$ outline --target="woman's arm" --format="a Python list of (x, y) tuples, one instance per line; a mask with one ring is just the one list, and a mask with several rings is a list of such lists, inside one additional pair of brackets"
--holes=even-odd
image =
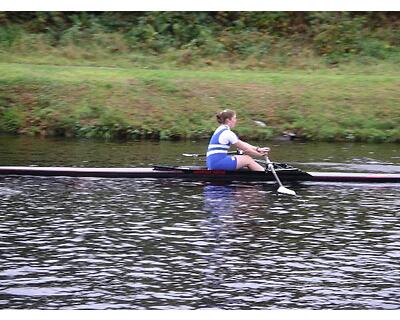
[(246, 142), (240, 140), (233, 144), (235, 147), (244, 151), (244, 153), (253, 156), (260, 157), (268, 153), (270, 149), (271, 148), (265, 147), (261, 148), (256, 146), (254, 146)]

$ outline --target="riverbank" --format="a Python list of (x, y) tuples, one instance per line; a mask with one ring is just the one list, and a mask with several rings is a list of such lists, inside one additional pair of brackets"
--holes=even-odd
[[(11, 63), (0, 63), (0, 131), (27, 135), (92, 137), (134, 139), (144, 138), (171, 139), (208, 138), (216, 125), (214, 115), (219, 109), (230, 108), (238, 111), (239, 121), (236, 131), (243, 137), (249, 139), (267, 139), (289, 131), (304, 139), (326, 141), (353, 141), (400, 142), (400, 77), (396, 74), (348, 74), (325, 70), (268, 72), (254, 71), (230, 71), (156, 70), (133, 68), (40, 65)], [(256, 126), (254, 120), (265, 122), (267, 127)]]

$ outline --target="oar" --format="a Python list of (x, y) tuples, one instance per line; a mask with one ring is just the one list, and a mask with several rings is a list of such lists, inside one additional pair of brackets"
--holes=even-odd
[(274, 168), (273, 164), (269, 159), (267, 155), (265, 155), (265, 159), (269, 169), (270, 169), (279, 185), (279, 187), (277, 191), (280, 193), (291, 195), (296, 195), (295, 191), (292, 190), (285, 187), (284, 187), (277, 174)]
[(181, 155), (188, 157), (204, 157), (207, 155), (203, 154), (194, 154), (184, 153)]
[[(188, 157), (206, 157), (206, 154), (196, 154), (184, 153), (181, 155)], [(231, 151), (226, 154), (233, 155), (239, 155), (241, 154), (236, 151)]]
[[(199, 154), (183, 153), (182, 155), (186, 157), (202, 158), (207, 156), (205, 155), (207, 154)], [(231, 151), (227, 153), (230, 155), (242, 155), (243, 153), (235, 151)], [(264, 160), (254, 159), (255, 162), (265, 165), (267, 164)]]

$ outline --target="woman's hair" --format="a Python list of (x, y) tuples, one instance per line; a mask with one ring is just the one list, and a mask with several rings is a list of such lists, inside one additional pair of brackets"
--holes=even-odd
[(236, 113), (233, 110), (227, 109), (224, 110), (218, 113), (217, 114), (216, 116), (218, 123), (223, 124), (224, 124), (227, 119), (230, 119), (235, 116)]

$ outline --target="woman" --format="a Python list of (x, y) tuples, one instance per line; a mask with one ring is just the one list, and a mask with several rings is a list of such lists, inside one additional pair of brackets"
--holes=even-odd
[[(234, 128), (237, 122), (236, 115), (234, 111), (227, 109), (216, 114), (217, 120), (220, 125), (215, 131), (210, 140), (207, 153), (207, 165), (208, 169), (219, 170), (236, 170), (245, 167), (254, 171), (263, 171), (266, 169), (256, 162), (254, 160), (251, 156), (257, 156), (259, 157), (267, 154), (270, 149), (266, 147), (262, 148), (254, 146), (248, 143), (241, 141), (231, 129)], [(242, 155), (228, 156), (227, 152), (231, 145), (232, 145), (239, 149), (243, 150), (246, 155)]]

